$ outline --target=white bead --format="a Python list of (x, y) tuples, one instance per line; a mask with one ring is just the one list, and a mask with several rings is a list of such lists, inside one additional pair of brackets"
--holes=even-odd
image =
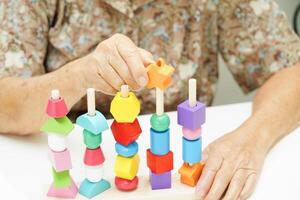
[(66, 138), (65, 136), (61, 136), (57, 134), (53, 133), (47, 133), (48, 135), (48, 145), (51, 150), (58, 152), (64, 151), (67, 147), (66, 146)]
[(85, 165), (85, 171), (86, 179), (90, 181), (91, 182), (98, 182), (102, 180), (104, 172), (103, 164), (95, 166), (89, 166)]

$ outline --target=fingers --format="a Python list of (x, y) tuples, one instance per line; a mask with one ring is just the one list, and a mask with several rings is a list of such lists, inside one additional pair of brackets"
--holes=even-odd
[(221, 199), (221, 197), (225, 191), (229, 184), (233, 174), (233, 168), (231, 164), (225, 161), (224, 161), (221, 167), (216, 174), (212, 185), (206, 197), (205, 198), (206, 200), (210, 200)]
[(117, 34), (113, 37), (116, 37), (115, 44), (120, 55), (126, 63), (128, 66), (136, 82), (142, 87), (146, 86), (148, 82), (148, 76), (142, 59), (139, 51), (135, 44), (127, 37), (123, 35)]
[(155, 63), (154, 59), (152, 54), (144, 49), (140, 48), (138, 48), (138, 50), (139, 52), (144, 65), (145, 66), (147, 66), (152, 63)]
[(254, 190), (257, 177), (258, 176), (254, 173), (250, 175), (249, 175), (243, 188), (240, 194), (239, 199), (243, 200), (247, 199), (251, 195)]
[(237, 200), (243, 188), (249, 174), (249, 171), (241, 169), (239, 170), (237, 170), (230, 182), (230, 184), (224, 197), (223, 200)]
[(197, 185), (196, 190), (196, 197), (202, 199), (206, 196), (210, 189), (216, 175), (217, 171), (221, 168), (223, 160), (218, 154), (210, 154), (208, 158), (202, 173)]

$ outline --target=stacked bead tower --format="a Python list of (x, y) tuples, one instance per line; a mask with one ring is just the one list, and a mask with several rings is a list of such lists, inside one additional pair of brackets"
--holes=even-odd
[(181, 182), (190, 186), (194, 187), (197, 183), (204, 167), (204, 163), (200, 162), (202, 158), (202, 146), (201, 127), (205, 122), (205, 113), (206, 105), (196, 100), (197, 97), (196, 92), (196, 79), (189, 79), (189, 99), (178, 105), (177, 109), (178, 119), (178, 124), (182, 126), (183, 136), (182, 140), (183, 158), (184, 163), (180, 169), (178, 170), (181, 175)]
[(166, 65), (163, 59), (159, 59), (156, 63), (152, 64), (147, 67), (149, 78), (148, 88), (156, 87), (156, 114), (153, 114), (150, 121), (151, 122), (150, 135), (150, 149), (147, 150), (147, 165), (150, 170), (150, 180), (151, 186), (153, 190), (160, 189), (164, 189), (171, 188), (171, 179), (172, 181), (171, 171), (173, 168), (173, 153), (170, 149), (170, 135), (169, 131), (170, 119), (168, 115), (164, 111), (164, 90), (170, 86), (171, 82), (171, 77), (174, 71), (174, 68), (168, 65)]
[(103, 179), (104, 171), (103, 165), (105, 158), (100, 145), (102, 141), (102, 132), (109, 128), (107, 122), (105, 118), (99, 111), (95, 110), (95, 91), (92, 87), (87, 90), (87, 100), (88, 112), (82, 115), (77, 118), (76, 123), (83, 128), (83, 135), (84, 141), (86, 148), (84, 156), (85, 172), (85, 179), (81, 184), (79, 189), (79, 193), (87, 198), (91, 198), (107, 190), (111, 187), (110, 183), (107, 180)]
[(136, 189), (138, 185), (138, 179), (137, 174), (140, 160), (138, 154), (138, 145), (136, 141), (141, 133), (142, 131), (138, 121), (137, 117), (140, 111), (140, 103), (134, 94), (135, 93), (129, 92), (128, 85), (121, 85), (121, 92), (118, 92), (114, 98), (111, 103), (110, 111), (114, 118), (114, 120), (111, 126), (111, 130), (116, 141), (115, 148), (117, 155), (114, 169), (116, 177), (115, 178), (115, 184), (117, 189), (124, 191), (130, 191)]
[(48, 135), (49, 157), (52, 164), (52, 172), (54, 181), (49, 190), (47, 195), (51, 197), (66, 198), (75, 198), (77, 194), (78, 190), (71, 176), (69, 171), (72, 167), (70, 152), (66, 146), (66, 141), (68, 134), (72, 131), (74, 127), (72, 122), (67, 118), (68, 109), (63, 98), (60, 95), (59, 90), (51, 90), (51, 96), (48, 100), (46, 111), (47, 114), (50, 118), (42, 125), (41, 131), (46, 132)]

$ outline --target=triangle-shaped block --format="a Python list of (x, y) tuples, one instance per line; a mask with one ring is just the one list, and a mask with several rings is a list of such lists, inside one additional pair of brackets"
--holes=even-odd
[(94, 183), (91, 182), (86, 179), (81, 183), (79, 190), (79, 193), (84, 196), (90, 199), (107, 190), (110, 188), (111, 188), (111, 184), (107, 181), (103, 179), (101, 181)]
[(47, 196), (51, 197), (64, 198), (72, 198), (72, 199), (76, 198), (77, 192), (78, 194), (78, 189), (76, 185), (72, 179), (71, 187), (61, 188), (55, 188), (52, 184), (47, 194)]
[(63, 135), (67, 135), (73, 130), (74, 126), (73, 124), (68, 117), (63, 117), (61, 118), (49, 118), (43, 125), (41, 129), (41, 131), (45, 132), (49, 132)]
[(87, 113), (80, 116), (76, 119), (76, 124), (80, 126), (84, 129), (96, 135), (101, 133), (109, 128), (107, 122), (107, 121), (103, 114), (98, 111), (95, 112), (97, 113), (93, 116), (89, 116)]

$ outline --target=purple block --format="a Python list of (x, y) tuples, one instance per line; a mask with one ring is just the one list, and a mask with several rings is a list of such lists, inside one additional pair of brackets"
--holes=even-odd
[(188, 99), (177, 106), (177, 110), (178, 124), (182, 126), (191, 130), (193, 130), (197, 129), (201, 127), (201, 125), (205, 123), (205, 113), (206, 105), (200, 102), (197, 102), (196, 106), (192, 107), (189, 106), (189, 102)]
[(166, 189), (171, 188), (171, 171), (169, 171), (164, 173), (158, 174), (157, 174), (150, 172), (150, 181), (152, 189), (153, 190), (162, 189)]

